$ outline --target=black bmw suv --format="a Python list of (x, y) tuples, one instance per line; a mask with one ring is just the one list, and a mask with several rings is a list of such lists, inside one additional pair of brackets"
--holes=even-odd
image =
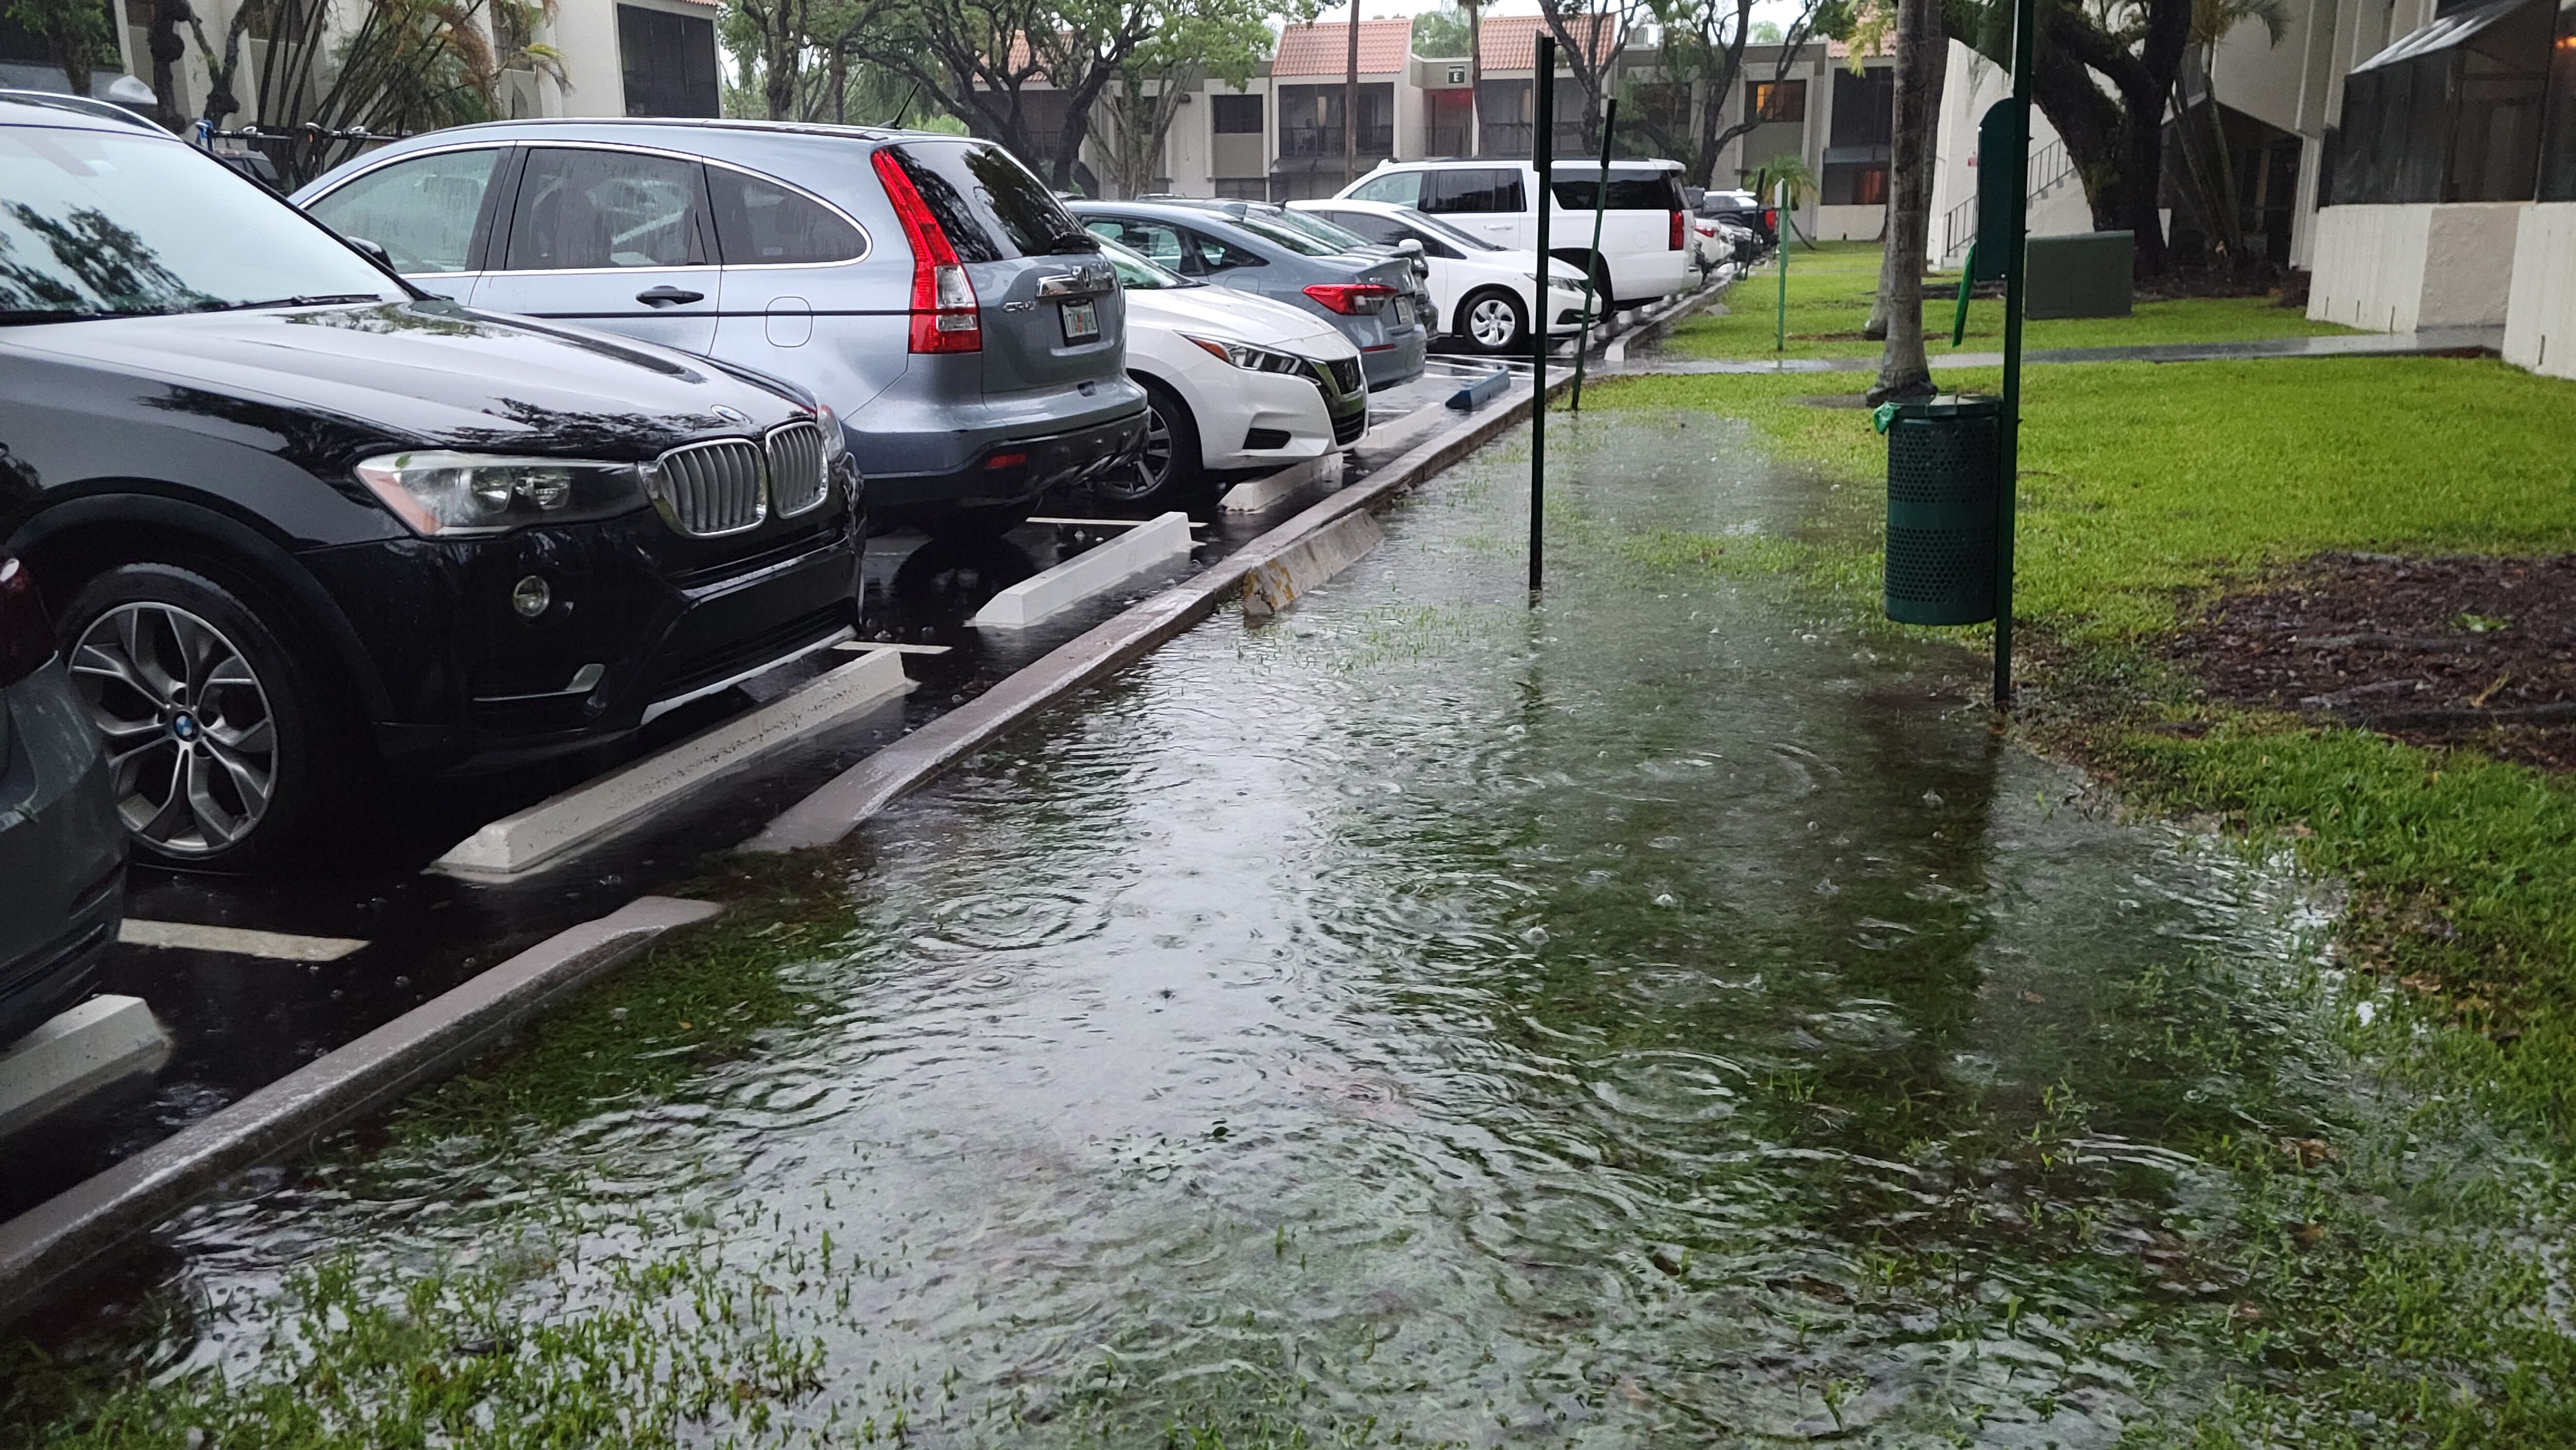
[(856, 620), (861, 488), (838, 419), (791, 388), (685, 355), (582, 330), (482, 314), (425, 294), (221, 163), (123, 113), (77, 100), (0, 93), (0, 553), (21, 555), (46, 590), (73, 679), (106, 743), (120, 813), (142, 853), (175, 862), (243, 867), (269, 857), (316, 817), (344, 767), (377, 758), (409, 772), (483, 768), (586, 747), (848, 634)]

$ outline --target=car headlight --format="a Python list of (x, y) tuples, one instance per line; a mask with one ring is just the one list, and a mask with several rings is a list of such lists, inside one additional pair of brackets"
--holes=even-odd
[(1278, 374), (1306, 376), (1311, 374), (1311, 363), (1300, 357), (1231, 340), (1206, 338), (1184, 334), (1188, 341), (1231, 365), (1248, 370)]
[(817, 402), (816, 407), (816, 420), (820, 434), (823, 455), (827, 468), (847, 456), (847, 441), (837, 414), (829, 406)]
[(575, 460), (484, 455), (432, 449), (381, 455), (356, 464), (356, 476), (416, 535), (441, 538), (491, 536), (533, 524), (570, 522), (608, 517), (642, 507), (647, 500), (645, 465)]

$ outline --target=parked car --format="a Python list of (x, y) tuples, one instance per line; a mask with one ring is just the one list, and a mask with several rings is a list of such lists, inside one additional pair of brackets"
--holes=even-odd
[(1723, 268), (1741, 269), (1748, 266), (1760, 256), (1763, 247), (1753, 233), (1731, 221), (1695, 216), (1691, 220), (1694, 266), (1706, 277)]
[[(8, 884), (0, 894), (0, 1051), (95, 989), (102, 955), (116, 936), (121, 917), (126, 838), (110, 793), (107, 755), (58, 657), (53, 630), (31, 574), (20, 559), (0, 555), (0, 880)], [(0, 452), (0, 479), (9, 478), (14, 461)]]
[(850, 634), (856, 622), (861, 486), (837, 419), (784, 384), (607, 334), (500, 317), (415, 290), (297, 210), (187, 144), (124, 113), (10, 96), (0, 104), (0, 379), (0, 549), (22, 557), (44, 588), (75, 685), (109, 747), (114, 797), (139, 852), (165, 861), (238, 867), (272, 856), (344, 788), (345, 767), (375, 756), (411, 772), (502, 764), (590, 746)]
[[(1612, 163), (1599, 254), (1592, 252), (1590, 231), (1601, 172), (1597, 162), (1560, 164), (1554, 168), (1550, 252), (1593, 274), (1596, 288), (1617, 307), (1633, 307), (1690, 288), (1695, 282), (1690, 260), (1679, 164), (1668, 160)], [(1386, 162), (1339, 193), (1339, 197), (1413, 207), (1505, 247), (1536, 249), (1537, 178), (1529, 162), (1483, 160)]]
[(296, 193), (297, 202), (339, 233), (382, 246), (412, 282), (480, 309), (582, 323), (758, 369), (808, 388), (855, 429), (868, 462), (871, 513), (879, 524), (915, 523), (935, 532), (994, 533), (1020, 522), (1048, 487), (1080, 484), (1132, 455), (1144, 432), (1144, 396), (1122, 371), (1123, 303), (1091, 237), (1036, 178), (1000, 147), (958, 136), (756, 122), (597, 119), (497, 122), (426, 133), (343, 164)]
[(1749, 191), (1710, 189), (1694, 204), (1694, 214), (1707, 219), (1729, 222), (1752, 233), (1765, 252), (1777, 243), (1776, 211), (1764, 204)]
[(1186, 499), (1227, 475), (1267, 472), (1355, 444), (1368, 428), (1368, 394), (1358, 351), (1336, 327), (1300, 308), (1184, 277), (1115, 242), (1103, 241), (1103, 253), (1117, 270), (1128, 300), (1128, 368), (1149, 396), (1146, 443), (1134, 468), (1103, 475), (1093, 489), (1107, 498), (1139, 505)]
[(1182, 276), (1277, 300), (1313, 313), (1337, 327), (1360, 352), (1368, 385), (1374, 389), (1409, 381), (1424, 372), (1428, 334), (1418, 313), (1415, 280), (1408, 260), (1371, 246), (1364, 254), (1347, 251), (1259, 213), (1256, 203), (1197, 203), (1166, 201), (1076, 202), (1071, 209), (1095, 234), (1120, 242)]
[(1532, 250), (1507, 248), (1406, 206), (1350, 199), (1291, 202), (1294, 211), (1324, 218), (1365, 238), (1390, 246), (1413, 241), (1426, 259), (1433, 310), (1427, 321), (1435, 333), (1445, 333), (1484, 353), (1516, 355), (1527, 350), (1531, 316), (1545, 316), (1550, 336), (1576, 333), (1582, 327), (1585, 273), (1572, 262), (1551, 258), (1549, 298), (1543, 308), (1536, 303), (1536, 256)]

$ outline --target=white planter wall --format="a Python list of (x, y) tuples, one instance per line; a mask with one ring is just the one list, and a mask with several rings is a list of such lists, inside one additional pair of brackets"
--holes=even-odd
[(2308, 317), (2373, 331), (2404, 333), (2434, 327), (2501, 325), (2506, 321), (2517, 222), (2528, 203), (2462, 203), (2450, 204), (2330, 206), (2318, 213)]
[(2576, 378), (2576, 201), (2528, 205), (2518, 219), (2503, 354), (2508, 361), (2530, 370), (2558, 377)]

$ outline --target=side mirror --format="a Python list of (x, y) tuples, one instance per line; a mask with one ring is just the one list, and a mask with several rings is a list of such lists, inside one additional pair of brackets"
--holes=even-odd
[(368, 256), (389, 272), (395, 270), (393, 261), (388, 250), (381, 244), (369, 239), (358, 237), (345, 237), (348, 244)]

